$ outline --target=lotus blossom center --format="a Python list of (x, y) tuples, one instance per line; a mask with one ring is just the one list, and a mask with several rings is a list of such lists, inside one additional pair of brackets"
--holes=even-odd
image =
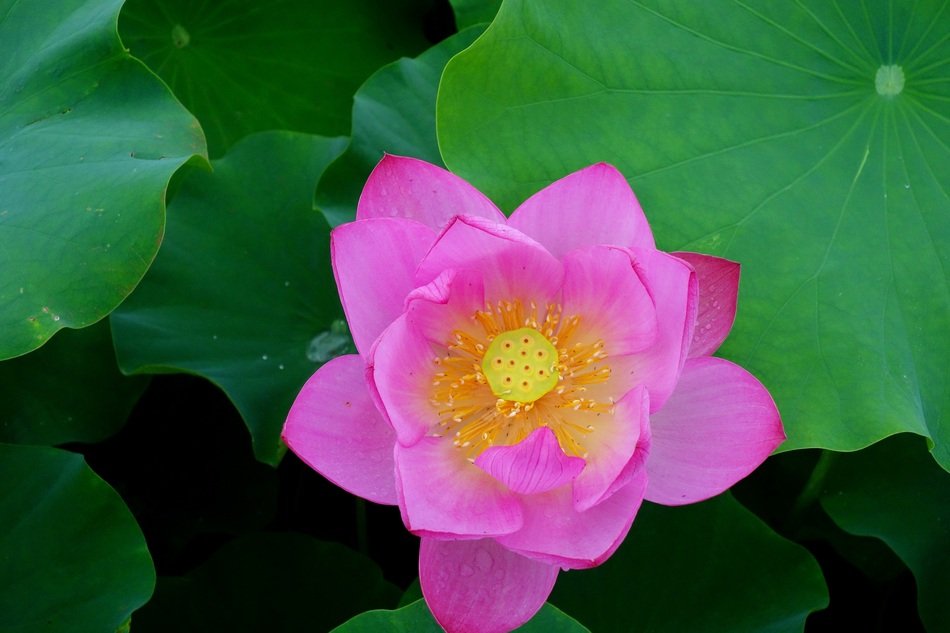
[(526, 327), (505, 332), (495, 337), (486, 351), (482, 364), (482, 370), (494, 395), (505, 400), (527, 403), (534, 402), (549, 392), (557, 385), (558, 379), (557, 363), (558, 353), (555, 347), (536, 329)]

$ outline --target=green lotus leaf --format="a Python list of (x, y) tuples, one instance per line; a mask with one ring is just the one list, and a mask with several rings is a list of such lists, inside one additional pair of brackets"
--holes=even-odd
[(0, 444), (0, 587), (0, 629), (6, 633), (88, 633), (94, 631), (114, 631), (127, 622), (132, 612), (148, 600), (155, 583), (154, 569), (144, 538), (134, 518), (115, 491), (91, 470), (80, 455), (53, 448)]
[(789, 438), (781, 450), (808, 447), (851, 451), (903, 430), (931, 437), (938, 462), (950, 469), (950, 428), (941, 412), (950, 409), (950, 335), (950, 169), (950, 40), (945, 33), (949, 7), (942, 1), (842, 3), (813, 0), (779, 4), (765, 0), (690, 2), (674, 0), (606, 0), (594, 10), (572, 0), (509, 0), (483, 37), (448, 64), (440, 87), (437, 114), (439, 144), (446, 164), (510, 210), (535, 190), (579, 167), (598, 161), (612, 162), (630, 179), (663, 249), (703, 251), (740, 261), (743, 267), (738, 319), (721, 353), (756, 373), (777, 399)]
[(498, 11), (501, 4), (501, 0), (450, 0), (455, 17), (457, 25), (460, 30), (476, 24), (490, 23)]
[(136, 292), (110, 317), (120, 366), (127, 373), (179, 370), (204, 376), (222, 388), (239, 409), (251, 433), (257, 458), (275, 465), (284, 452), (278, 435), (297, 391), (319, 365), (351, 348), (330, 266), (328, 224), (312, 207), (314, 186), (326, 165), (342, 151), (346, 139), (330, 139), (289, 132), (266, 132), (248, 137), (235, 146), (227, 156), (213, 162), (214, 174), (194, 172), (185, 179), (170, 206), (166, 238), (156, 262)]
[(129, 294), (146, 271), (158, 248), (163, 230), (165, 189), (172, 174), (192, 156), (204, 154), (204, 139), (196, 122), (158, 79), (139, 62), (127, 55), (116, 34), (116, 19), (123, 0), (51, 0), (42, 4), (0, 0), (0, 203), (0, 315), (0, 359), (15, 357), (37, 348), (63, 327), (81, 328), (100, 320)]
[(233, 0), (225, 3), (193, 2), (186, 0), (128, 0), (120, 17), (119, 28), (126, 46), (160, 75), (203, 124), (212, 156), (219, 156), (241, 137), (261, 130), (284, 129), (328, 135), (346, 134), (350, 126), (351, 97), (362, 82), (379, 67), (404, 55), (417, 54), (429, 45), (423, 34), (423, 20), (432, 0), (346, 0), (279, 0), (268, 2)]

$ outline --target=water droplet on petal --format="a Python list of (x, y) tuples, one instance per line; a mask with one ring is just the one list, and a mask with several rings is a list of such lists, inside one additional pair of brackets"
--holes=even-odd
[(469, 577), (474, 574), (474, 570), (471, 566), (467, 564), (463, 564), (460, 568), (459, 572), (461, 576), (465, 577)]

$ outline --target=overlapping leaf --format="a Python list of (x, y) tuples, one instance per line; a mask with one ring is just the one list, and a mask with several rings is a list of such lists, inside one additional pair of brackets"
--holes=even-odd
[(242, 414), (250, 430), (257, 458), (275, 465), (282, 453), (279, 435), (285, 416), (299, 388), (320, 364), (345, 351), (349, 343), (329, 261), (329, 229), (323, 217), (312, 208), (314, 186), (325, 166), (342, 151), (345, 141), (285, 132), (255, 134), (236, 145), (226, 157), (214, 162), (214, 173), (190, 173), (170, 206), (167, 236), (157, 260), (142, 284), (111, 318), (120, 365), (125, 372), (186, 371), (205, 376), (223, 388)]
[(437, 116), (440, 147), (447, 164), (508, 208), (549, 182), (592, 161), (614, 162), (631, 180), (663, 248), (706, 251), (742, 262), (743, 275), (737, 323), (722, 352), (756, 373), (776, 397), (790, 438), (781, 448), (819, 447), (850, 451), (902, 430), (932, 437), (936, 459), (950, 469), (950, 386), (945, 366), (950, 354), (950, 197), (950, 64), (950, 40), (939, 26), (950, 18), (950, 7), (940, 0), (853, 3), (741, 1), (614, 0), (598, 4), (597, 12), (571, 0), (510, 0), (481, 39), (449, 63), (440, 88)]
[(0, 265), (0, 359), (14, 357), (37, 348), (62, 327), (82, 328), (101, 319), (132, 291), (156, 253), (164, 224), (164, 193), (170, 176), (192, 156), (204, 153), (204, 140), (198, 124), (152, 73), (126, 53), (115, 33), (115, 20), (123, 0), (53, 0), (41, 4), (0, 0)]
[(479, 24), (487, 24), (493, 19), (501, 4), (501, 0), (450, 0), (456, 20), (457, 25), (460, 30), (472, 25)]

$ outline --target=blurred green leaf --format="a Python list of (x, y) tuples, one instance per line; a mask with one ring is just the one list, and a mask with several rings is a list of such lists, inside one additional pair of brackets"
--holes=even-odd
[(108, 321), (103, 321), (82, 330), (63, 330), (41, 348), (29, 354), (0, 363), (0, 441), (12, 443), (52, 445), (70, 442), (97, 442), (111, 435), (121, 427), (148, 383), (145, 377), (124, 377), (117, 367)]
[(194, 172), (185, 180), (170, 207), (166, 238), (156, 262), (136, 292), (111, 317), (120, 367), (130, 373), (180, 370), (202, 375), (221, 387), (237, 406), (251, 433), (257, 458), (275, 465), (282, 454), (279, 432), (297, 391), (320, 364), (350, 348), (330, 265), (328, 225), (312, 207), (314, 185), (327, 164), (341, 152), (346, 141), (286, 132), (257, 133), (238, 143), (226, 157), (214, 162), (214, 174)]
[(115, 19), (123, 0), (53, 0), (43, 3), (21, 3), (16, 0), (0, 0), (0, 223), (0, 352), (0, 359), (21, 355), (38, 347), (63, 327), (81, 328), (100, 320), (129, 294), (149, 266), (161, 240), (164, 217), (164, 193), (170, 176), (193, 155), (204, 153), (204, 140), (197, 124), (160, 81), (124, 51), (115, 32)]
[(132, 611), (147, 601), (154, 587), (155, 575), (145, 541), (133, 517), (115, 491), (87, 467), (80, 455), (52, 448), (0, 444), (0, 588), (0, 629), (6, 633), (85, 633), (116, 630), (128, 619)]
[[(336, 628), (330, 633), (442, 633), (443, 629), (437, 624), (424, 601), (420, 599), (404, 607), (391, 611), (379, 610), (362, 613)], [(531, 620), (517, 629), (517, 633), (590, 633), (587, 629), (555, 607), (546, 603)]]
[(363, 184), (384, 153), (412, 156), (437, 164), (442, 164), (436, 139), (435, 118), (436, 93), (443, 68), (451, 57), (471, 44), (484, 29), (476, 27), (457, 34), (436, 45), (415, 59), (402, 59), (379, 70), (364, 83), (354, 96), (352, 137), (348, 149), (328, 167), (319, 182), (316, 203), (332, 227), (353, 220)]
[(327, 631), (360, 611), (396, 605), (400, 591), (384, 579), (377, 566), (367, 558), (339, 544), (322, 542), (301, 534), (289, 533), (257, 533), (238, 538), (221, 548), (205, 563), (185, 577), (160, 577), (154, 599), (135, 615), (134, 630), (139, 633), (195, 632), (224, 631), (231, 633), (297, 633), (303, 631)]
[(498, 10), (501, 4), (501, 0), (450, 0), (455, 16), (457, 25), (460, 30), (476, 24), (486, 24), (492, 21)]
[[(437, 115), (440, 148), (447, 165), (509, 209), (550, 181), (597, 160), (613, 163), (631, 180), (663, 249), (708, 251), (743, 263), (738, 319), (721, 353), (753, 371), (774, 394), (790, 437), (781, 450), (809, 447), (854, 450), (902, 430), (932, 437), (936, 459), (950, 470), (950, 427), (943, 412), (949, 409), (950, 307), (950, 169), (950, 39), (946, 35), (947, 4), (943, 1), (843, 3), (806, 0), (797, 3), (657, 0), (609, 0), (591, 8), (569, 0), (509, 0), (484, 36), (448, 63), (439, 92)], [(896, 65), (906, 79), (899, 93)]]
[(928, 457), (924, 439), (903, 433), (855, 453), (835, 456), (824, 483), (820, 503), (840, 528), (854, 534), (879, 538), (890, 546), (912, 571), (917, 581), (920, 614), (929, 631), (950, 630), (950, 605), (947, 600), (950, 564), (950, 476)]
[(345, 134), (349, 127), (352, 95), (363, 81), (379, 67), (403, 55), (417, 54), (429, 44), (423, 36), (423, 17), (432, 4), (431, 0), (296, 0), (204, 2), (185, 0), (128, 0), (120, 17), (119, 30), (129, 50), (156, 71), (203, 124), (212, 156), (219, 156), (239, 139), (255, 131), (282, 129), (330, 135)]
[(821, 571), (807, 550), (782, 538), (726, 493), (703, 503), (679, 507), (664, 507), (645, 502), (622, 546), (604, 565), (591, 570), (562, 572), (550, 600), (596, 631), (709, 632), (801, 632), (808, 614), (827, 605), (828, 597)]

